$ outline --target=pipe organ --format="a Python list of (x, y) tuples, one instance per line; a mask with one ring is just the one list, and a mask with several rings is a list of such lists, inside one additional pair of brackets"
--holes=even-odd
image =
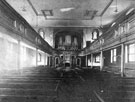
[(58, 43), (56, 49), (61, 50), (78, 50), (79, 49), (78, 46), (79, 45), (78, 42), (78, 38), (74, 36), (70, 35), (66, 35), (63, 37), (64, 36), (60, 36), (57, 38), (58, 40), (59, 41), (54, 43)]
[[(77, 57), (80, 50), (82, 46), (81, 43), (82, 43), (81, 34), (73, 32), (60, 32), (56, 34), (55, 37), (55, 48), (57, 49), (58, 53), (57, 58), (59, 55), (59, 66), (65, 68), (70, 67), (71, 69), (76, 67), (77, 66), (81, 66), (80, 62), (78, 60), (78, 57)], [(80, 63), (78, 65), (77, 61), (78, 62)]]

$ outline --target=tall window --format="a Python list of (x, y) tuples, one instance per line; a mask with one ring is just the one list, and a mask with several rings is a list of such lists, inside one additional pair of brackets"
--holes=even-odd
[(94, 29), (92, 32), (92, 39), (95, 40), (99, 37), (99, 30), (98, 29)]
[(24, 33), (27, 34), (27, 28), (25, 28)]
[(125, 61), (126, 63), (131, 62), (135, 62), (135, 42), (134, 44), (130, 44), (125, 47)]
[(129, 44), (129, 62), (134, 61), (135, 61), (135, 44), (131, 44), (130, 46)]
[(17, 27), (17, 23), (15, 19), (14, 24), (15, 29)]
[(42, 56), (39, 52), (38, 55), (38, 62), (41, 62)]
[(21, 24), (20, 23), (19, 30), (24, 33), (24, 26)]
[(118, 35), (118, 31), (116, 30), (113, 32), (115, 33), (114, 37), (117, 37)]
[(117, 62), (116, 61), (117, 57), (116, 59), (117, 55), (116, 49), (112, 49), (111, 52), (111, 63)]
[(127, 22), (127, 29), (125, 30), (129, 31), (130, 29), (130, 24), (131, 23)]
[(100, 62), (100, 55), (97, 55), (95, 58), (95, 62), (98, 63)]
[(45, 39), (45, 34), (43, 29), (41, 27), (38, 32), (40, 36), (44, 39)]

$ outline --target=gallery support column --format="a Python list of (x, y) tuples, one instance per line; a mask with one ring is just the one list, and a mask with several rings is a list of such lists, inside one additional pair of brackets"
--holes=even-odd
[(100, 56), (100, 71), (103, 70), (104, 62), (103, 51), (101, 51)]
[(38, 48), (36, 48), (36, 68), (38, 65)]
[(86, 54), (86, 68), (88, 65), (88, 56)]
[(46, 53), (44, 53), (44, 66), (46, 66)]
[(125, 76), (124, 75), (124, 60), (125, 62), (124, 55), (125, 51), (124, 44), (121, 44), (121, 77)]
[(18, 63), (17, 61), (18, 66), (17, 64), (18, 67), (19, 72), (21, 69), (21, 58), (20, 60), (21, 52), (21, 47), (20, 40), (18, 40), (18, 52), (17, 57)]
[(51, 67), (51, 61), (50, 63), (51, 59), (50, 54), (48, 57), (48, 66)]
[(91, 54), (91, 68), (93, 68), (93, 54)]

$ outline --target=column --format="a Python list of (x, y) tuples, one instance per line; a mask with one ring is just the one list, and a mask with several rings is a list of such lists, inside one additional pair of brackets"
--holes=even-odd
[(44, 66), (46, 66), (46, 53), (44, 53)]
[(101, 51), (100, 58), (100, 71), (103, 70), (104, 63), (103, 52), (104, 51)]
[(38, 48), (36, 48), (36, 68), (38, 65)]
[(124, 48), (124, 44), (121, 44), (121, 77), (123, 77), (124, 73), (124, 55), (125, 49)]
[(50, 67), (51, 66), (50, 63), (50, 59), (51, 59), (49, 55), (48, 57), (48, 66)]
[(88, 56), (86, 54), (86, 68), (88, 65)]
[(91, 54), (91, 68), (93, 68), (93, 54)]
[(20, 56), (21, 54), (21, 49), (20, 40), (18, 40), (18, 54), (17, 55), (18, 63), (17, 67), (18, 65), (18, 70), (20, 70), (21, 64)]
[(49, 65), (51, 68), (52, 65), (52, 61), (51, 63), (52, 59), (52, 56), (49, 56)]
[(50, 58), (48, 54), (47, 57), (47, 65), (50, 66)]

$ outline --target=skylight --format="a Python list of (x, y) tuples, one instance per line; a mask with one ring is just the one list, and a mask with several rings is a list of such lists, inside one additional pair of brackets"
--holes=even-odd
[(61, 12), (65, 12), (70, 11), (74, 9), (75, 8), (72, 7), (68, 8), (61, 8), (60, 10)]

